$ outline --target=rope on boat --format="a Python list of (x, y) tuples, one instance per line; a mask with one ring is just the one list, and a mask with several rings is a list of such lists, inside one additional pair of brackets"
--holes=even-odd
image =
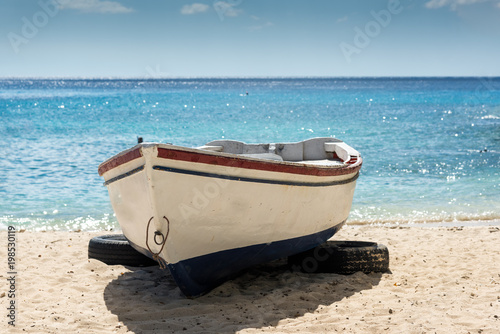
[[(166, 243), (169, 233), (169, 221), (167, 217), (163, 216), (163, 217), (167, 222), (167, 231), (166, 236), (163, 236), (163, 234), (159, 231), (155, 231), (155, 235), (154, 240), (157, 245), (161, 245), (161, 247), (158, 253), (154, 253), (149, 246), (148, 242), (149, 236), (148, 237), (149, 228), (150, 224), (154, 217), (151, 217), (148, 222), (146, 232), (146, 245), (154, 260), (158, 262), (159, 264), (160, 269), (165, 269), (167, 264), (168, 264), (164, 259), (160, 257), (160, 253), (161, 253)], [(158, 243), (155, 238), (159, 235), (160, 235), (162, 236), (162, 242)]]

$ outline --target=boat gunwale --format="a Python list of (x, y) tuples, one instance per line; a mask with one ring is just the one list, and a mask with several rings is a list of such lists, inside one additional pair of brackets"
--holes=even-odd
[(123, 151), (116, 155), (108, 159), (102, 163), (98, 167), (98, 173), (100, 177), (107, 172), (131, 161), (143, 157), (142, 150), (143, 145), (137, 145), (127, 150)]
[(298, 174), (316, 176), (333, 176), (350, 174), (357, 171), (361, 168), (362, 160), (360, 156), (356, 162), (352, 164), (334, 165), (329, 166), (308, 164), (304, 161), (299, 162), (267, 160), (223, 152), (212, 152), (174, 146), (164, 147), (158, 146), (158, 158), (205, 164), (237, 168), (293, 174)]
[(140, 144), (113, 157), (100, 164), (98, 170), (100, 176), (113, 169), (136, 159), (143, 157), (142, 149), (145, 147), (157, 147), (157, 158), (221, 166), (284, 173), (317, 176), (330, 176), (345, 175), (357, 172), (361, 169), (362, 159), (359, 155), (356, 161), (350, 164), (344, 162), (342, 165), (317, 165), (307, 164), (307, 160), (298, 162), (288, 161), (281, 161), (267, 160), (245, 156), (238, 154), (223, 152), (214, 152), (193, 148), (156, 143)]

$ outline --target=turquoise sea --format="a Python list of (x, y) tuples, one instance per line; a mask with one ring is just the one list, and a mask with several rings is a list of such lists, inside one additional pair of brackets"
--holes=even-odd
[(138, 135), (146, 140), (189, 146), (198, 146), (215, 139), (224, 138), (256, 143), (294, 141), (315, 137), (330, 136), (340, 138), (361, 152), (364, 161), (349, 220), (349, 224), (386, 223), (396, 224), (446, 222), (453, 224), (498, 222), (500, 218), (500, 78), (329, 78), (267, 79), (204, 79), (136, 80), (92, 79), (50, 80), (0, 79), (0, 230), (10, 225), (29, 230), (88, 230), (119, 229), (103, 181), (97, 174), (97, 166), (109, 157), (136, 144)]

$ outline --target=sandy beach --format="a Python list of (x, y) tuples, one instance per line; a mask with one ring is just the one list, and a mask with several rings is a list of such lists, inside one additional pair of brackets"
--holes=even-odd
[(25, 232), (16, 234), (15, 327), (9, 325), (10, 286), (7, 262), (7, 231), (1, 232), (2, 284), (0, 288), (2, 318), (0, 332), (17, 333), (267, 333), (329, 333), (334, 332), (357, 333), (500, 333), (500, 228), (495, 226), (465, 227), (402, 227), (346, 226), (333, 239), (375, 241), (386, 245), (390, 252), (390, 272), (344, 276), (333, 274), (307, 274), (289, 271), (279, 261), (254, 268), (235, 280), (226, 283), (205, 296), (192, 300), (183, 297), (168, 273), (155, 267), (139, 268), (106, 265), (96, 260), (87, 258), (87, 245), (91, 237), (108, 233), (70, 232)]

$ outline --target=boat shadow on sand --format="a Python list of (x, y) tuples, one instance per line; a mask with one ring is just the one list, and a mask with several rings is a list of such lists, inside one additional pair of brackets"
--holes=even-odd
[(216, 288), (206, 295), (195, 299), (187, 299), (182, 294), (167, 270), (161, 270), (157, 267), (135, 268), (109, 283), (104, 292), (104, 299), (109, 310), (131, 331), (137, 333), (174, 333), (178, 332), (189, 333), (232, 333), (249, 328), (262, 328), (296, 322), (298, 318), (353, 295), (361, 291), (370, 289), (381, 281), (382, 273), (365, 274), (361, 272), (346, 276), (334, 274), (307, 274), (290, 270), (284, 261), (275, 261), (251, 268), (239, 277)]

